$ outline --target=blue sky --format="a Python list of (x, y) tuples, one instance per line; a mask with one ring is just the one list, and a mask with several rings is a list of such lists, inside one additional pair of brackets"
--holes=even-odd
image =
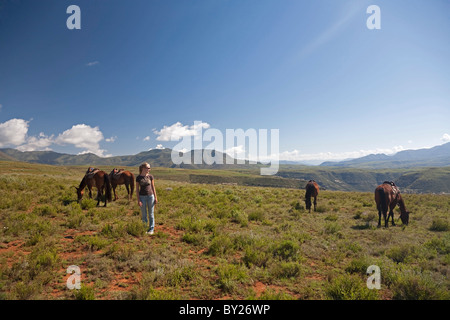
[[(167, 0), (163, 1), (47, 0), (38, 1), (0, 0), (0, 147), (12, 147), (21, 150), (51, 150), (73, 154), (92, 152), (102, 156), (134, 154), (158, 147), (175, 147), (178, 142), (164, 139), (171, 132), (178, 137), (201, 134), (194, 121), (202, 121), (204, 129), (217, 129), (225, 134), (226, 129), (279, 129), (279, 159), (306, 161), (339, 159), (381, 152), (390, 153), (401, 150), (435, 146), (450, 141), (450, 34), (450, 1), (399, 0), (395, 1), (333, 0)], [(365, 24), (370, 15), (365, 10), (374, 3), (381, 9), (381, 30), (369, 30)], [(81, 10), (81, 30), (69, 30), (65, 23), (71, 15), (65, 12), (69, 5), (78, 5)]]

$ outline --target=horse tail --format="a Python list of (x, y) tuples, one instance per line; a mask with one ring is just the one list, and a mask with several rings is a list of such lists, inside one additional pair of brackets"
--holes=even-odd
[(132, 199), (134, 192), (135, 185), (135, 181), (134, 174), (130, 172), (131, 176), (131, 180), (130, 184), (131, 192), (130, 199)]
[(305, 200), (306, 207), (308, 210), (311, 206), (311, 198), (313, 191), (314, 187), (311, 182), (306, 185)]
[(306, 186), (306, 189), (305, 198), (307, 198), (311, 197), (314, 189), (314, 185), (312, 183), (308, 183)]
[(108, 174), (104, 174), (104, 178), (105, 190), (107, 200), (110, 202), (112, 201), (112, 196), (111, 185), (110, 181), (109, 176)]
[(379, 188), (378, 191), (380, 201), (379, 208), (380, 209), (381, 209), (383, 213), (388, 211), (387, 199), (386, 198), (385, 192), (383, 188)]

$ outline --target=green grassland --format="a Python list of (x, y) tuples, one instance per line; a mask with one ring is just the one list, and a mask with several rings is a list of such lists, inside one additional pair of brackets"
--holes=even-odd
[[(396, 227), (377, 228), (378, 218), (372, 192), (351, 192), (322, 190), (319, 195), (317, 212), (309, 213), (304, 209), (304, 180), (261, 177), (256, 173), (244, 170), (192, 170), (153, 167), (159, 202), (155, 209), (156, 231), (153, 236), (146, 235), (135, 196), (131, 202), (127, 202), (125, 187), (119, 187), (119, 200), (108, 204), (106, 208), (96, 206), (96, 201), (87, 199), (77, 203), (75, 189), (86, 170), (85, 166), (54, 166), (4, 161), (0, 165), (0, 299), (363, 299), (450, 299), (450, 292), (450, 196), (433, 194), (404, 194), (407, 209), (412, 211), (409, 226), (403, 226), (396, 211)], [(366, 269), (371, 265), (378, 265), (381, 271), (381, 289), (368, 290)], [(66, 271), (70, 265), (80, 266), (81, 274), (81, 289), (67, 289), (66, 282), (69, 276)], [(107, 172), (113, 167), (101, 167)], [(136, 174), (137, 168), (129, 168)]]
[(369, 192), (375, 189), (376, 186), (387, 180), (391, 181), (395, 181), (396, 185), (400, 187), (403, 192), (412, 193), (450, 193), (450, 167), (421, 167), (397, 169), (368, 169), (356, 168), (334, 167), (310, 166), (281, 166), (277, 176), (290, 179), (300, 179), (307, 180), (312, 179), (316, 180), (323, 189), (345, 191), (365, 191)]

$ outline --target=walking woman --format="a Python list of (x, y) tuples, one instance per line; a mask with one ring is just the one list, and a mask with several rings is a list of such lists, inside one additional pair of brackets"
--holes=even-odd
[[(157, 198), (156, 191), (154, 183), (154, 177), (150, 173), (151, 168), (149, 164), (145, 162), (139, 166), (139, 174), (136, 178), (136, 190), (139, 207), (140, 206), (142, 215), (142, 219), (145, 224), (149, 223), (149, 230), (145, 233), (152, 235), (154, 232), (154, 206), (157, 202)], [(149, 220), (150, 221), (146, 220), (148, 215)]]

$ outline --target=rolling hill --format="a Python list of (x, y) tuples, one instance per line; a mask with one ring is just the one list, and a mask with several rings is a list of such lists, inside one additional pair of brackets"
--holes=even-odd
[[(319, 166), (291, 165), (280, 165), (278, 173), (274, 176), (260, 176), (259, 165), (242, 164), (186, 164), (176, 165), (171, 161), (171, 149), (158, 149), (142, 152), (135, 155), (118, 156), (106, 158), (102, 158), (92, 154), (74, 155), (45, 151), (23, 152), (13, 149), (0, 149), (0, 160), (7, 161), (18, 161), (51, 165), (74, 166), (118, 166), (137, 167), (144, 161), (150, 163), (153, 167), (190, 169), (199, 171), (188, 171), (188, 181), (195, 183), (229, 183), (243, 185), (284, 187), (293, 188), (303, 188), (306, 180), (315, 179), (323, 189), (345, 191), (373, 191), (376, 186), (386, 180), (393, 180), (404, 192), (413, 193), (450, 193), (450, 164), (445, 166), (437, 166), (450, 162), (450, 157), (444, 155), (450, 148), (450, 144), (440, 146), (429, 149), (401, 152), (394, 156), (378, 155), (372, 155), (357, 159), (335, 163), (331, 166), (326, 164)], [(219, 153), (225, 163), (230, 162), (230, 158), (226, 159), (224, 154)], [(406, 167), (397, 167), (402, 160)], [(425, 167), (426, 164), (436, 165), (436, 167)], [(227, 173), (218, 171), (223, 169), (229, 169)], [(415, 167), (419, 162), (423, 167)], [(193, 151), (190, 155), (193, 163)], [(432, 155), (436, 156), (434, 161)]]
[(336, 162), (325, 162), (320, 165), (322, 166), (344, 167), (353, 168), (371, 168), (369, 169), (382, 168), (402, 168), (425, 167), (439, 167), (450, 166), (450, 142), (445, 144), (429, 148), (414, 150), (405, 150), (389, 156), (384, 154), (373, 154), (360, 158)]
[(299, 166), (295, 170), (292, 166), (288, 168), (281, 167), (277, 175), (284, 178), (291, 179), (306, 180), (313, 179), (318, 182), (322, 189), (330, 190), (351, 191), (361, 191), (372, 192), (376, 186), (386, 181), (395, 181), (403, 193), (450, 193), (450, 167), (408, 168), (410, 169), (368, 169), (358, 168), (307, 166)]
[(147, 162), (156, 167), (181, 168), (195, 169), (208, 168), (218, 169), (227, 168), (244, 168), (250, 166), (247, 164), (234, 164), (234, 159), (222, 153), (218, 152), (212, 155), (218, 158), (222, 157), (223, 164), (219, 164), (207, 165), (206, 163), (198, 164), (194, 164), (194, 151), (190, 151), (191, 164), (181, 164), (177, 165), (172, 162), (171, 155), (172, 149), (155, 149), (148, 151), (141, 152), (135, 155), (116, 156), (103, 158), (91, 153), (76, 155), (66, 154), (49, 151), (28, 151), (24, 152), (14, 149), (8, 148), (6, 149), (0, 149), (0, 160), (9, 161), (20, 161), (32, 163), (55, 165), (79, 165), (100, 166), (104, 165), (113, 166), (138, 166), (143, 162)]

